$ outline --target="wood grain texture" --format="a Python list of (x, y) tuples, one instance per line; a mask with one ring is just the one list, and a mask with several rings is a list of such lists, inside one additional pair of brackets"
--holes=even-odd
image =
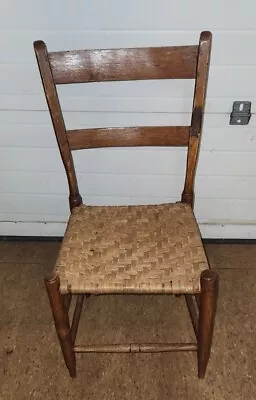
[(198, 46), (177, 46), (173, 47), (144, 48), (124, 49), (111, 49), (89, 50), (67, 51), (49, 53), (49, 58), (52, 70), (53, 78), (56, 84), (61, 84), (91, 82), (114, 81), (142, 80), (153, 79), (186, 79), (195, 78), (198, 50)]
[(194, 205), (194, 182), (199, 152), (199, 148), (201, 136), (204, 112), (208, 79), (210, 57), (212, 36), (210, 32), (202, 32), (200, 36), (199, 47), (199, 51), (196, 76), (194, 97), (189, 144), (188, 148), (187, 165), (184, 189), (182, 195), (182, 201), (191, 204), (192, 208)]
[(64, 296), (59, 292), (60, 282), (59, 278), (56, 274), (48, 278), (45, 278), (45, 284), (53, 316), (58, 337), (62, 351), (65, 362), (68, 369), (71, 377), (76, 377), (76, 360), (73, 348), (73, 345), (71, 336), (69, 318), (67, 309), (65, 305)]
[(69, 186), (70, 194), (69, 196), (70, 208), (80, 205), (82, 203), (82, 199), (79, 193), (76, 175), (74, 167), (73, 159), (66, 134), (66, 130), (57, 92), (52, 77), (51, 69), (48, 57), (47, 49), (45, 43), (41, 41), (36, 41), (34, 44), (34, 48), (37, 60), (43, 86), (55, 133), (62, 160), (65, 168)]
[[(67, 51), (62, 52), (48, 53), (45, 43), (40, 41), (34, 44), (42, 80), (56, 136), (68, 179), (70, 190), (69, 200), (71, 209), (81, 204), (82, 200), (78, 188), (71, 151), (77, 149), (100, 147), (147, 146), (188, 146), (187, 168), (184, 189), (181, 201), (189, 203), (193, 208), (194, 200), (194, 180), (199, 148), (199, 141), (202, 129), (211, 45), (211, 32), (202, 32), (200, 37), (199, 46), (191, 46), (148, 48), (100, 50)], [(109, 128), (72, 130), (67, 132), (65, 126), (59, 102), (55, 84), (124, 80), (163, 79), (168, 78), (196, 78), (191, 126), (167, 127)]]
[(201, 273), (201, 289), (200, 300), (199, 315), (198, 338), (198, 378), (204, 378), (207, 366), (210, 356), (212, 341), (215, 319), (216, 312), (218, 299), (219, 285), (219, 277), (217, 272), (212, 270), (206, 270)]
[(74, 346), (74, 352), (77, 353), (147, 353), (164, 352), (187, 351), (197, 351), (197, 345), (192, 343), (151, 343), (147, 344), (141, 343), (132, 343), (130, 344), (114, 344), (92, 345), (80, 345)]
[(141, 146), (187, 146), (189, 138), (189, 127), (185, 126), (172, 126), (170, 127), (165, 126), (161, 127), (140, 127), (118, 128), (85, 129), (67, 131), (67, 136), (71, 150), (105, 147), (118, 147)]

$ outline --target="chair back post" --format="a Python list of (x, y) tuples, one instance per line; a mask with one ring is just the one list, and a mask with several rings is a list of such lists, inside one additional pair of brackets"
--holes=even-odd
[(205, 31), (200, 34), (198, 53), (198, 58), (196, 74), (194, 97), (190, 131), (189, 140), (187, 159), (186, 175), (184, 189), (182, 195), (181, 201), (190, 204), (193, 209), (194, 203), (194, 183), (197, 163), (198, 159), (204, 114), (208, 78), (210, 58), (212, 37), (211, 32)]
[(43, 41), (35, 41), (34, 46), (35, 52), (43, 86), (55, 134), (61, 156), (66, 172), (69, 188), (69, 202), (71, 211), (75, 207), (76, 207), (82, 204), (82, 197), (80, 196), (74, 165), (73, 159), (66, 133), (66, 129), (57, 92), (53, 78), (46, 45)]

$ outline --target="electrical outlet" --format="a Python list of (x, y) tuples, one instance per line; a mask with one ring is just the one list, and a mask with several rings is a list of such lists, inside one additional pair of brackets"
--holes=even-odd
[(251, 102), (247, 101), (235, 101), (233, 104), (233, 108), (231, 113), (230, 116), (230, 125), (246, 125), (249, 123), (251, 116)]

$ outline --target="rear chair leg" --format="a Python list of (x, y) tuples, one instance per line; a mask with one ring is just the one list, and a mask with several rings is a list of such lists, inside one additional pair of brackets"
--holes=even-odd
[(67, 311), (69, 311), (70, 306), (72, 299), (72, 294), (70, 293), (63, 295), (64, 299), (64, 303), (66, 307)]
[(213, 333), (215, 317), (217, 305), (218, 294), (219, 284), (219, 278), (217, 272), (210, 270), (206, 270), (201, 273), (201, 289), (199, 311), (199, 319), (198, 342), (198, 378), (204, 378), (206, 370), (210, 355), (212, 342)]
[(64, 296), (59, 291), (60, 284), (59, 275), (55, 275), (50, 278), (45, 278), (45, 284), (48, 295), (58, 337), (61, 347), (64, 359), (67, 367), (72, 378), (76, 378), (76, 360), (71, 337), (69, 320), (68, 313), (64, 300)]

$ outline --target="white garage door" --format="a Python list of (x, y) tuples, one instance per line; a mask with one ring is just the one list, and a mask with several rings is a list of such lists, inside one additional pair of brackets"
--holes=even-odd
[[(0, 235), (63, 235), (68, 215), (67, 184), (50, 121), (33, 52), (32, 41), (39, 39), (44, 40), (51, 51), (80, 48), (96, 48), (196, 44), (200, 31), (205, 29), (213, 31), (213, 46), (206, 113), (201, 151), (196, 182), (196, 203), (195, 210), (203, 237), (249, 238), (256, 237), (256, 119), (254, 114), (248, 126), (229, 126), (229, 117), (234, 100), (252, 100), (252, 111), (255, 111), (256, 91), (256, 35), (255, 16), (256, 6), (253, 0), (240, 2), (217, 0), (208, 3), (202, 0), (173, 2), (169, 0), (132, 0), (125, 2), (114, 0), (74, 1), (53, 2), (46, 0), (39, 5), (34, 0), (1, 2), (0, 25), (0, 46), (1, 50), (0, 79)], [(136, 204), (165, 202), (178, 199), (182, 188), (185, 163), (185, 152), (181, 149), (137, 149), (110, 149), (92, 150), (75, 153), (75, 161), (79, 173), (80, 189), (87, 204)], [(61, 87), (59, 92), (67, 127), (72, 129), (84, 127), (183, 124), (189, 123), (193, 89), (193, 81), (179, 81), (108, 83)]]

